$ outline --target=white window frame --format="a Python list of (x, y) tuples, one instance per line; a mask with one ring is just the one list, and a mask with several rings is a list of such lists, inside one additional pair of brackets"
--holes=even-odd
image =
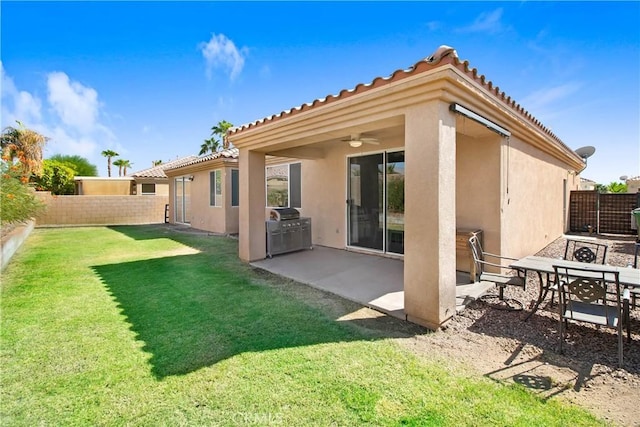
[[(222, 193), (223, 195), (222, 170), (220, 169), (216, 169), (210, 172), (209, 177), (209, 182), (210, 186), (209, 190), (210, 204), (211, 207), (222, 207), (223, 202)], [(211, 188), (212, 176), (213, 176), (214, 189)]]

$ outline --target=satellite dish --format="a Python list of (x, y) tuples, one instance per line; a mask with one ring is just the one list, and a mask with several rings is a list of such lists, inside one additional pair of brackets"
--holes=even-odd
[(620, 181), (625, 181), (629, 178), (628, 177), (627, 175), (623, 175), (619, 177)]
[(575, 150), (575, 153), (579, 155), (583, 160), (585, 160), (594, 154), (596, 150), (595, 147), (591, 146), (584, 146), (586, 147), (582, 147)]

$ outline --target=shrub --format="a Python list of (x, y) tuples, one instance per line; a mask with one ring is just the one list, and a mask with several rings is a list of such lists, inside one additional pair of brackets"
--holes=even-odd
[(50, 191), (53, 195), (59, 195), (74, 194), (75, 189), (74, 182), (75, 170), (66, 163), (53, 160), (45, 160), (43, 163), (43, 171), (41, 175), (32, 177), (32, 180), (35, 184), (38, 190)]
[(46, 207), (43, 203), (37, 199), (32, 189), (24, 182), (19, 168), (3, 162), (1, 167), (0, 188), (0, 222), (3, 226), (15, 223), (24, 222), (41, 212)]

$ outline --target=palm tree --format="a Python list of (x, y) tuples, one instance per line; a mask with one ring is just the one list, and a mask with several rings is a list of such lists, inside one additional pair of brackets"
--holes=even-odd
[(213, 137), (203, 141), (203, 145), (202, 143), (199, 155), (203, 155), (208, 153), (209, 152), (213, 153), (214, 152), (218, 151), (219, 145), (219, 141)]
[(124, 160), (120, 159), (117, 159), (112, 162), (113, 165), (118, 167), (118, 176), (120, 177), (122, 176), (123, 164)]
[(0, 146), (2, 150), (2, 159), (12, 163), (17, 159), (20, 164), (24, 179), (28, 179), (31, 174), (40, 174), (42, 171), (42, 153), (44, 144), (50, 139), (26, 127), (19, 121), (16, 121), (20, 127), (16, 128), (10, 126), (4, 129), (0, 138)]
[(212, 132), (212, 136), (215, 135), (219, 136), (223, 142), (223, 149), (229, 149), (229, 142), (227, 138), (227, 133), (229, 129), (233, 127), (233, 125), (225, 120), (221, 120), (216, 125), (211, 128)]
[(227, 131), (234, 126), (225, 120), (222, 120), (215, 125), (211, 128), (212, 132), (210, 138), (205, 140), (201, 146), (199, 154), (200, 155), (206, 154), (208, 152), (214, 152), (218, 151), (221, 147), (220, 140), (222, 140), (222, 149), (229, 149), (229, 142), (227, 138)]
[(127, 174), (127, 168), (130, 168), (133, 164), (128, 160), (122, 160), (123, 174), (123, 176), (126, 176)]
[(119, 153), (116, 152), (112, 150), (105, 150), (100, 154), (105, 157), (107, 158), (108, 170), (108, 177), (111, 177), (111, 170), (112, 158), (115, 157), (119, 156)]

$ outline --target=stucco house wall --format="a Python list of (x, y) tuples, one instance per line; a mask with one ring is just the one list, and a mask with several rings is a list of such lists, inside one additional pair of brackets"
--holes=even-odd
[(567, 230), (570, 191), (578, 188), (578, 179), (575, 171), (568, 170), (566, 164), (513, 137), (509, 147), (504, 147), (505, 171), (502, 179), (501, 236), (500, 252), (513, 257), (520, 257), (534, 253), (543, 248)]
[(88, 177), (78, 176), (74, 178), (77, 195), (89, 195), (93, 196), (98, 195), (131, 195), (132, 191), (135, 187), (134, 178), (130, 177)]
[[(164, 170), (168, 178), (169, 223), (178, 223), (176, 213), (176, 178), (185, 178), (189, 187), (189, 207), (188, 224), (197, 229), (223, 234), (238, 234), (238, 216), (239, 206), (232, 206), (232, 171), (238, 169), (237, 152), (232, 149), (229, 153), (226, 151), (195, 159), (178, 167)], [(222, 192), (219, 206), (210, 206), (210, 173), (219, 169), (221, 173)]]
[[(407, 319), (434, 329), (455, 314), (456, 228), (483, 229), (486, 250), (500, 254), (515, 256), (533, 253), (560, 235), (565, 229), (568, 192), (577, 187), (576, 174), (584, 168), (584, 161), (548, 129), (486, 79), (458, 58), (454, 49), (443, 46), (432, 55), (409, 68), (338, 93), (230, 130), (227, 137), (239, 150), (240, 180), (239, 255), (244, 262), (265, 258), (265, 165), (271, 155), (302, 159), (302, 214), (313, 219), (313, 243), (340, 248), (346, 247), (347, 189), (347, 162), (350, 155), (402, 148), (404, 152), (405, 183), (404, 226), (404, 296)], [(343, 138), (359, 133), (379, 140), (379, 146), (365, 144), (354, 150)]]

